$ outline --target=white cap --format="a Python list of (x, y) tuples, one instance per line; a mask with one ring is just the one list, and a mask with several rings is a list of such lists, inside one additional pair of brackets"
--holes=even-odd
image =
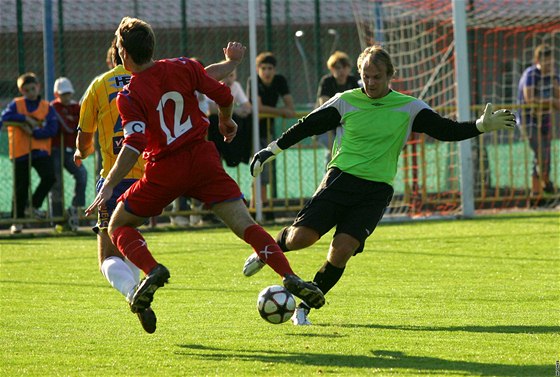
[(64, 77), (57, 78), (54, 84), (54, 93), (61, 94), (70, 93), (74, 93), (74, 89), (72, 84), (71, 82), (68, 78)]

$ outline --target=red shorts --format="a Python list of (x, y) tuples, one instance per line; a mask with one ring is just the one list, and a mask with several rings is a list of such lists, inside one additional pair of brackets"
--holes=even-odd
[(159, 215), (165, 207), (178, 197), (182, 196), (195, 198), (202, 201), (208, 209), (214, 204), (226, 201), (242, 199), (243, 195), (237, 183), (224, 171), (219, 154), (213, 142), (204, 141), (184, 149), (155, 162), (147, 161), (144, 176), (130, 187), (118, 200), (124, 201), (126, 209), (134, 215), (142, 217), (150, 217)]

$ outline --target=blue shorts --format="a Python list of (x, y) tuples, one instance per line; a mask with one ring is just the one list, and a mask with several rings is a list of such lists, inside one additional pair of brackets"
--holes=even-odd
[[(98, 219), (97, 223), (93, 229), (94, 232), (97, 233), (101, 230), (106, 230), (108, 227), (109, 221), (116, 207), (117, 203), (117, 199), (133, 184), (138, 180), (134, 179), (124, 179), (114, 188), (112, 196), (104, 208), (98, 210)], [(105, 178), (100, 178), (95, 186), (97, 194), (103, 185)]]

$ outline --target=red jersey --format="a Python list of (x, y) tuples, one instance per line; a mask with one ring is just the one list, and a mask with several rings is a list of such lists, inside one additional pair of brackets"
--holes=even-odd
[(73, 101), (68, 105), (63, 105), (58, 98), (51, 102), (51, 104), (57, 113), (58, 123), (59, 126), (57, 135), (52, 138), (52, 147), (60, 147), (61, 143), (61, 136), (63, 140), (63, 147), (67, 147), (73, 150), (76, 148), (76, 144), (77, 128), (79, 120), (80, 110), (80, 106), (77, 102)]
[(136, 150), (143, 155), (146, 160), (155, 161), (174, 152), (187, 145), (205, 140), (209, 121), (199, 108), (195, 90), (204, 94), (221, 106), (228, 107), (233, 101), (229, 88), (225, 85), (208, 76), (205, 70), (198, 62), (185, 58), (157, 60), (152, 67), (138, 73), (133, 73), (130, 82), (117, 96), (117, 106), (122, 119), (122, 123), (124, 131), (124, 144)]

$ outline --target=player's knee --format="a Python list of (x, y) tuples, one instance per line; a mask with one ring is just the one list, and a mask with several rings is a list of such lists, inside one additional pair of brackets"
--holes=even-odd
[(120, 202), (111, 216), (107, 229), (109, 237), (113, 239), (115, 235), (115, 231), (119, 228), (125, 225), (128, 225), (126, 220), (126, 213), (123, 206), (122, 202)]
[(328, 259), (330, 263), (334, 266), (338, 268), (344, 268), (351, 257), (352, 257), (355, 251), (350, 248), (342, 248), (338, 249), (334, 248), (331, 248)]
[(107, 229), (107, 233), (110, 239), (112, 240), (114, 233), (117, 228), (112, 222), (110, 222)]
[(100, 267), (105, 260), (110, 257), (118, 257), (122, 259), (123, 257), (111, 240), (108, 234), (107, 230), (101, 230), (98, 235), (98, 253), (99, 265)]
[(286, 245), (288, 250), (296, 250), (308, 247), (312, 245), (317, 242), (320, 236), (317, 232), (309, 228), (301, 226), (302, 227), (291, 227), (286, 230), (285, 241), (286, 239)]
[(334, 238), (331, 244), (329, 252), (329, 260), (331, 260), (331, 263), (337, 267), (341, 268), (345, 266), (347, 261), (353, 256), (356, 251), (360, 246), (360, 241), (349, 235), (345, 234), (337, 234)]

